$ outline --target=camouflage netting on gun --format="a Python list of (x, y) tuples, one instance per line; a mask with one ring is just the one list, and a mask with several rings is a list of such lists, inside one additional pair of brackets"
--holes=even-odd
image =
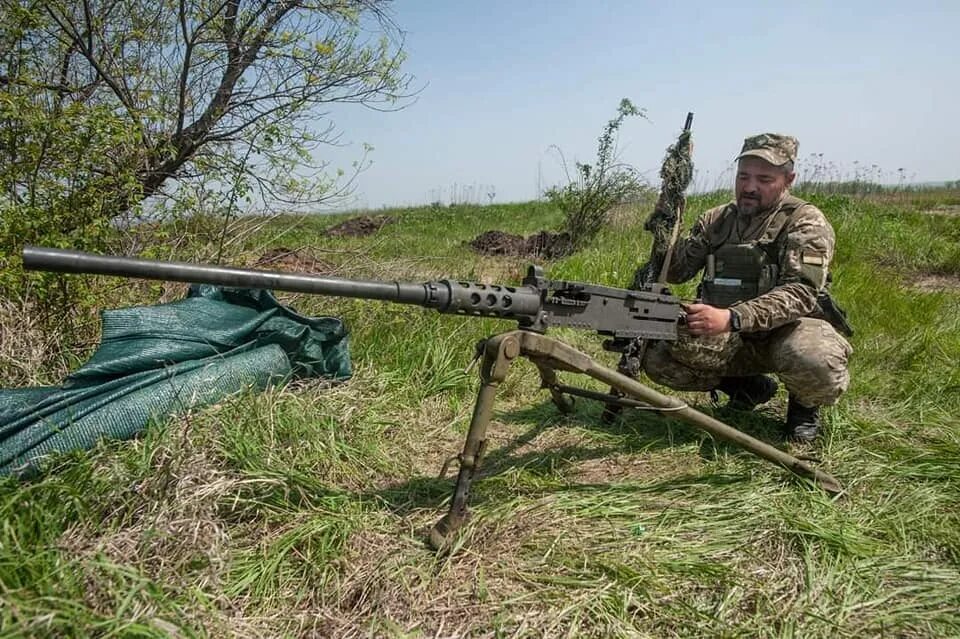
[(660, 172), (661, 188), (658, 200), (653, 211), (645, 222), (644, 228), (653, 234), (653, 242), (650, 259), (635, 273), (632, 288), (638, 289), (657, 280), (671, 239), (673, 228), (677, 221), (678, 212), (682, 213), (684, 194), (692, 179), (693, 171), (691, 136), (690, 131), (684, 131), (680, 135), (676, 143), (668, 147)]
[(269, 291), (194, 285), (185, 299), (170, 304), (103, 311), (101, 345), (91, 358), (59, 386), (0, 390), (0, 475), (29, 475), (38, 470), (45, 455), (92, 448), (101, 438), (124, 439), (138, 435), (149, 423), (216, 401), (229, 394), (248, 388), (260, 389), (293, 377), (324, 377), (345, 381), (351, 374), (347, 333), (341, 321), (331, 317), (305, 317), (281, 305)]

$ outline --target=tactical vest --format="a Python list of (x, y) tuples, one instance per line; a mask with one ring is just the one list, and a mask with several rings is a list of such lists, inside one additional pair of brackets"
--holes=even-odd
[[(793, 212), (808, 203), (793, 196), (787, 196), (778, 209), (772, 214), (759, 238), (750, 242), (734, 244), (724, 242), (707, 255), (703, 278), (700, 287), (700, 295), (704, 303), (721, 308), (726, 308), (736, 303), (756, 298), (775, 287), (779, 276), (779, 258), (780, 236)], [(737, 222), (735, 211), (731, 205), (723, 214), (721, 221), (720, 235), (729, 240), (735, 229)]]

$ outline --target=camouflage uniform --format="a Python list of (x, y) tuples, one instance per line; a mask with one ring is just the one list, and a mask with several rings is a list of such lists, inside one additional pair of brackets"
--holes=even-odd
[[(786, 386), (791, 396), (806, 406), (832, 405), (849, 385), (847, 362), (853, 350), (849, 344), (823, 317), (817, 303), (818, 292), (826, 285), (828, 267), (834, 253), (835, 234), (821, 210), (785, 192), (776, 206), (751, 216), (741, 215), (735, 201), (706, 211), (697, 221), (688, 237), (678, 240), (672, 253), (668, 280), (672, 283), (685, 282), (705, 270), (701, 290), (706, 304), (729, 308), (740, 317), (740, 331), (709, 337), (693, 337), (683, 333), (678, 343), (658, 342), (649, 345), (642, 366), (654, 381), (679, 390), (710, 390), (716, 388), (722, 378), (775, 373)], [(762, 150), (774, 146), (774, 153), (792, 160), (797, 156), (795, 139), (766, 134), (747, 139), (744, 149), (748, 149), (752, 140), (761, 150), (751, 154), (766, 158)], [(728, 262), (751, 262), (745, 269), (760, 269), (756, 282), (712, 275), (723, 255)]]

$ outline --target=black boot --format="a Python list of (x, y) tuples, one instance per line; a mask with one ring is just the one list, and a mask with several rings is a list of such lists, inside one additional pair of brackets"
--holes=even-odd
[(785, 437), (788, 441), (803, 442), (813, 442), (817, 436), (820, 425), (819, 407), (804, 407), (791, 396), (789, 400), (786, 422)]
[(716, 388), (729, 396), (727, 407), (739, 410), (748, 411), (754, 409), (757, 405), (764, 404), (774, 397), (777, 391), (778, 385), (776, 381), (767, 375), (753, 375), (745, 377), (724, 377)]

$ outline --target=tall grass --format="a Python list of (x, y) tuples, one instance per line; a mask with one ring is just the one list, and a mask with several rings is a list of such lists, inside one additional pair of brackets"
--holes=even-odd
[[(474, 515), (452, 554), (434, 554), (424, 542), (426, 532), (447, 505), (452, 481), (436, 477), (445, 458), (459, 451), (477, 389), (475, 373), (466, 373), (477, 340), (512, 326), (491, 319), (471, 320), (373, 302), (286, 296), (301, 312), (343, 315), (352, 333), (356, 377), (340, 387), (305, 381), (259, 394), (242, 394), (170, 423), (156, 424), (138, 441), (102, 443), (96, 450), (54, 460), (50, 472), (29, 483), (0, 481), (0, 637), (585, 636), (939, 637), (960, 635), (960, 428), (960, 294), (956, 288), (934, 291), (913, 288), (917, 276), (929, 272), (960, 282), (960, 217), (926, 214), (923, 205), (815, 193), (840, 238), (833, 289), (857, 328), (851, 390), (826, 415), (826, 432), (816, 454), (849, 491), (836, 500), (791, 481), (781, 470), (667, 418), (636, 412), (609, 426), (599, 419), (599, 407), (583, 400), (569, 416), (556, 413), (531, 366), (518, 362), (499, 392), (486, 467), (473, 496)], [(370, 238), (328, 238), (322, 232), (340, 217), (283, 218), (245, 238), (238, 264), (277, 244), (314, 252), (347, 276), (419, 280), (449, 276), (513, 283), (522, 277), (526, 260), (478, 258), (463, 243), (490, 228), (525, 234), (560, 226), (560, 212), (535, 204), (391, 210), (398, 220)], [(640, 211), (622, 215), (584, 251), (546, 267), (550, 276), (624, 286), (649, 249)], [(726, 419), (774, 443), (786, 397), (755, 413)], [(106, 280), (112, 304), (152, 302), (164, 293), (152, 284), (121, 289)], [(556, 335), (614, 365), (594, 335), (565, 329)], [(47, 381), (10, 367), (5, 384)], [(695, 197), (686, 210), (701, 211), (724, 196)], [(712, 412), (704, 394), (683, 397)], [(29, 345), (4, 341), (5, 356)]]

